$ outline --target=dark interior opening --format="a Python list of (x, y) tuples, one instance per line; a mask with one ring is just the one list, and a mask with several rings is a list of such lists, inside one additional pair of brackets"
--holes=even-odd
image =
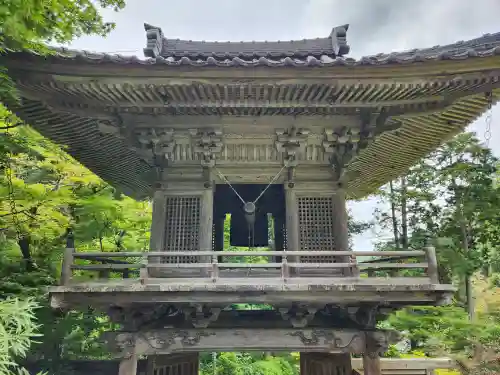
[[(274, 184), (269, 187), (256, 203), (255, 220), (254, 224), (249, 227), (241, 201), (231, 188), (225, 184), (219, 184), (215, 187), (213, 216), (214, 220), (213, 246), (216, 251), (224, 251), (224, 221), (227, 214), (231, 214), (230, 231), (230, 245), (237, 247), (268, 247), (270, 238), (269, 219), (267, 215), (271, 214), (274, 225), (274, 242), (273, 246), (276, 251), (283, 251), (285, 244), (285, 205), (284, 188), (282, 184)], [(266, 188), (268, 184), (232, 184), (234, 188), (245, 202), (253, 202)], [(281, 260), (275, 258), (275, 262)]]

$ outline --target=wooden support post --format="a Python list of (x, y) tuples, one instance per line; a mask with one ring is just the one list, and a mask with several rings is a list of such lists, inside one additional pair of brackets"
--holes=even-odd
[[(346, 204), (345, 193), (343, 190), (339, 189), (333, 197), (334, 204), (333, 223), (333, 232), (337, 251), (349, 251), (348, 217), (347, 213)], [(354, 267), (345, 269), (344, 270), (344, 276), (359, 276), (359, 269)], [(352, 261), (351, 257), (340, 257), (339, 262), (347, 263)], [(331, 248), (326, 250), (332, 250)]]
[[(199, 243), (200, 251), (211, 251), (213, 247), (212, 243), (213, 227), (213, 206), (214, 198), (213, 185), (209, 185), (211, 186), (203, 191), (201, 201), (200, 224), (199, 239)], [(211, 257), (203, 257), (199, 262), (207, 263), (211, 263)], [(205, 276), (209, 276), (212, 270), (204, 270)]]
[(435, 249), (433, 246), (428, 245), (425, 249), (428, 266), (428, 268), (427, 272), (430, 279), (433, 284), (439, 284), (439, 280), (438, 267), (437, 259)]
[[(152, 221), (150, 233), (150, 243), (149, 247), (150, 251), (157, 252), (164, 251), (170, 249), (165, 249), (165, 232), (166, 210), (166, 197), (163, 191), (159, 190), (154, 193), (153, 199), (152, 216)], [(148, 276), (157, 277), (163, 273), (158, 269), (140, 269), (140, 276), (141, 282), (144, 283)], [(150, 257), (143, 260), (146, 266), (148, 262), (153, 263), (161, 263), (161, 257)]]
[(66, 247), (64, 252), (62, 266), (61, 270), (61, 274), (60, 285), (67, 285), (70, 283), (72, 276), (72, 270), (71, 268), (73, 264), (74, 260), (74, 254), (75, 250), (74, 237), (72, 230), (68, 228), (66, 235)]
[(287, 281), (290, 277), (290, 273), (288, 264), (286, 252), (285, 255), (281, 257), (282, 269), (282, 277), (283, 281)]
[(135, 353), (130, 356), (131, 357), (123, 358), (121, 361), (119, 365), (119, 375), (136, 375), (137, 373), (137, 356)]
[(363, 363), (364, 375), (381, 375), (381, 366), (380, 359), (377, 342), (372, 334), (368, 333), (366, 335), (366, 347), (365, 352), (363, 355)]
[(136, 342), (134, 337), (132, 346), (128, 348), (126, 354), (122, 358), (119, 365), (119, 371), (118, 375), (137, 375), (137, 366), (138, 358)]
[(365, 353), (363, 356), (363, 363), (364, 375), (381, 375), (380, 357), (379, 357), (378, 353)]
[(219, 276), (218, 260), (218, 256), (214, 255), (212, 257), (212, 264), (211, 277), (213, 282), (215, 282), (218, 280)]
[[(299, 243), (299, 232), (298, 211), (298, 207), (297, 203), (296, 194), (293, 188), (293, 183), (289, 183), (285, 185), (285, 194), (286, 216), (286, 226), (287, 246), (287, 250), (292, 251), (298, 251), (302, 250)], [(293, 257), (287, 260), (295, 263), (299, 262), (300, 257)], [(291, 272), (297, 274), (297, 269), (291, 271)]]

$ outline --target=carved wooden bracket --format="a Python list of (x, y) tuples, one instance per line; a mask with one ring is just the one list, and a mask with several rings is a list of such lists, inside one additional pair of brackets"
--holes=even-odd
[(294, 306), (287, 308), (280, 308), (279, 310), (281, 317), (285, 320), (290, 321), (290, 322), (294, 328), (303, 328), (307, 327), (314, 317), (317, 311), (317, 308), (309, 306)]
[(123, 307), (114, 306), (109, 308), (106, 312), (112, 322), (121, 325), (124, 329), (131, 330), (143, 329), (147, 327), (155, 327), (161, 324), (161, 320), (166, 317), (171, 317), (175, 315), (179, 315), (181, 311), (179, 308), (169, 304), (161, 304), (153, 306), (149, 304), (142, 305), (138, 304), (133, 306)]
[(172, 157), (170, 156), (174, 151), (176, 144), (174, 137), (174, 133), (173, 129), (150, 128), (152, 129), (140, 129), (135, 132), (135, 138), (137, 147), (136, 150), (143, 158), (147, 160), (152, 158), (155, 164), (161, 165)]
[(195, 305), (183, 308), (184, 315), (186, 320), (190, 322), (196, 328), (207, 328), (210, 323), (217, 321), (221, 310), (220, 308), (211, 308), (204, 305), (197, 304)]
[(202, 166), (207, 167), (212, 167), (215, 165), (215, 161), (216, 155), (222, 151), (223, 146), (223, 142), (222, 131), (218, 130), (205, 130), (191, 129), (190, 132), (193, 145), (194, 152), (200, 155)]
[(360, 127), (348, 127), (338, 130), (324, 129), (324, 137), (323, 146), (325, 153), (330, 155), (330, 160), (336, 180), (340, 181), (346, 178), (345, 174), (348, 166), (354, 158), (358, 156), (359, 152), (367, 147), (374, 141), (376, 137), (386, 132), (395, 130), (401, 127), (402, 123), (396, 121), (386, 122), (390, 115), (387, 111), (376, 112), (370, 111), (361, 111), (360, 116)]
[(379, 321), (383, 319), (393, 312), (395, 308), (388, 307), (379, 305), (375, 305), (371, 306), (352, 306), (346, 307), (341, 309), (345, 315), (352, 321), (356, 323), (360, 328), (365, 329), (374, 329)]
[(297, 165), (297, 152), (304, 152), (308, 139), (309, 135), (309, 131), (304, 129), (297, 129), (293, 127), (287, 130), (281, 129), (276, 129), (276, 137), (275, 146), (278, 152), (282, 153), (284, 161), (286, 166), (292, 167)]
[(343, 128), (343, 129), (336, 131), (325, 129), (325, 134), (323, 144), (323, 146), (325, 153), (330, 155), (330, 160), (336, 179), (341, 180), (344, 175), (346, 167), (357, 154), (361, 137), (359, 128)]

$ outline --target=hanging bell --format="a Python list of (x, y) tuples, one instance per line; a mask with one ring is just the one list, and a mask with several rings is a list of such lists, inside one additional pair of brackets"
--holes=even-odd
[(245, 218), (249, 227), (252, 228), (254, 227), (255, 221), (256, 207), (254, 203), (252, 202), (246, 202), (243, 207)]

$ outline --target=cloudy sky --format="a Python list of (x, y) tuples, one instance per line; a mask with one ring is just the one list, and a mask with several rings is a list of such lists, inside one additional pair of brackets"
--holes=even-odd
[[(488, 33), (500, 32), (500, 0), (334, 0), (126, 0), (127, 7), (119, 13), (104, 12), (106, 19), (116, 22), (117, 27), (107, 38), (87, 37), (75, 41), (70, 47), (89, 50), (141, 56), (145, 43), (144, 22), (161, 27), (166, 37), (196, 40), (240, 41), (257, 40), (286, 40), (328, 36), (332, 27), (349, 23), (350, 27), (347, 36), (351, 49), (350, 56), (357, 58), (365, 55), (452, 43), (459, 40), (466, 40)], [(357, 218), (370, 220), (376, 204), (375, 199), (349, 205)], [(355, 238), (356, 250), (367, 250), (373, 248), (373, 241), (390, 234), (375, 231)], [(493, 130), (490, 144), (500, 157), (500, 105), (493, 110)], [(485, 122), (483, 117), (469, 127), (482, 138), (485, 130)]]

